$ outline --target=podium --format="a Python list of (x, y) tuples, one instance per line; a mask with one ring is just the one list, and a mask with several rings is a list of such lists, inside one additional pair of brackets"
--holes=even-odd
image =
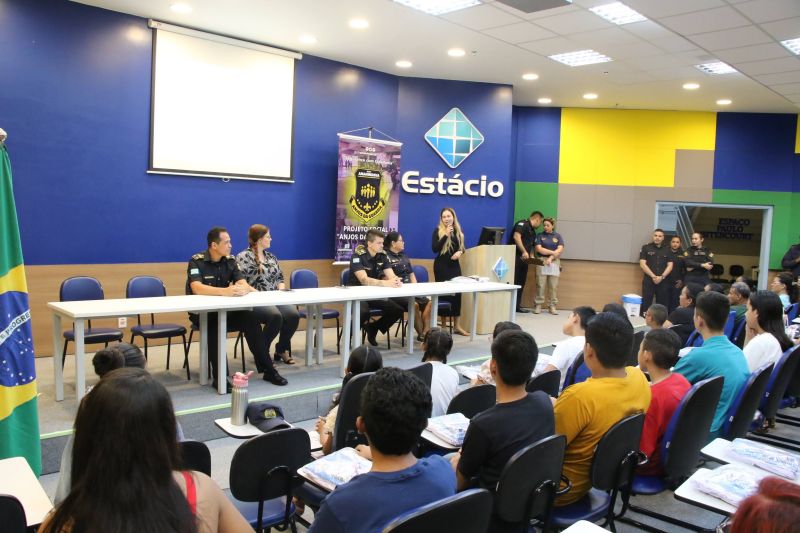
[[(466, 250), (459, 260), (462, 272), (466, 276), (475, 275), (489, 278), (490, 281), (513, 284), (515, 264), (515, 245), (480, 245)], [(473, 298), (478, 297), (477, 315), (477, 329), (476, 334), (491, 334), (496, 323), (508, 319), (511, 295), (506, 290), (500, 293), (472, 294), (463, 294), (460, 323), (463, 328), (468, 330), (472, 324), (473, 304)], [(502, 279), (498, 278), (493, 269), (499, 258), (503, 259), (509, 269)]]

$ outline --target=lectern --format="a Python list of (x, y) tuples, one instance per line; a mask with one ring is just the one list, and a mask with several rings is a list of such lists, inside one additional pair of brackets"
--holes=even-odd
[[(468, 276), (474, 275), (489, 278), (489, 281), (513, 284), (515, 261), (515, 245), (480, 245), (466, 250), (460, 259), (460, 264), (463, 275)], [(510, 293), (504, 291), (500, 293), (472, 294), (463, 294), (460, 323), (463, 328), (469, 329), (472, 323), (473, 303), (473, 298), (478, 297), (477, 317), (477, 329), (476, 334), (490, 334), (498, 321), (507, 320), (510, 306)], [(505, 263), (507, 270), (501, 279), (495, 272), (495, 266), (501, 257)]]

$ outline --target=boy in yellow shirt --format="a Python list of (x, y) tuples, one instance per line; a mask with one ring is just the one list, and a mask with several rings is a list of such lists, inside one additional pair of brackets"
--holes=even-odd
[(591, 489), (590, 470), (595, 448), (601, 438), (616, 423), (627, 416), (640, 412), (646, 412), (650, 402), (651, 394), (647, 379), (637, 367), (624, 367), (633, 341), (633, 329), (629, 321), (609, 312), (598, 313), (589, 321), (586, 328), (585, 363), (593, 376), (582, 383), (574, 384), (563, 391), (554, 404), (556, 434), (565, 434), (567, 441), (563, 473), (572, 482), (572, 489), (556, 500), (556, 506), (562, 506), (576, 502)]

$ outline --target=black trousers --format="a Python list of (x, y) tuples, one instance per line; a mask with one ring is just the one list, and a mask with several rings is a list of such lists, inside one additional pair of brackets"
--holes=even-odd
[[(243, 332), (248, 346), (254, 357), (258, 372), (275, 372), (271, 359), (269, 358), (260, 323), (255, 313), (251, 311), (236, 311), (227, 313), (227, 331), (239, 331)], [(208, 356), (212, 370), (212, 376), (215, 381), (219, 378), (217, 365), (218, 355), (218, 313), (208, 313), (208, 332), (207, 336), (208, 346)], [(199, 326), (199, 317), (195, 315), (189, 315), (192, 322)]]
[(292, 305), (281, 305), (277, 306), (269, 306), (254, 308), (253, 312), (261, 323), (264, 324), (263, 333), (267, 354), (269, 354), (271, 344), (280, 333), (278, 341), (275, 347), (275, 353), (282, 353), (287, 352), (291, 355), (291, 339), (298, 327), (300, 317), (296, 306)]
[(360, 301), (360, 316), (362, 326), (369, 321), (369, 311), (370, 307), (380, 309), (381, 311), (381, 318), (376, 322), (376, 326), (381, 332), (386, 333), (392, 325), (396, 323), (404, 314), (406, 307), (400, 304), (397, 301), (391, 300)]
[(655, 303), (661, 304), (668, 307), (669, 303), (669, 282), (666, 280), (662, 280), (660, 284), (655, 284), (651, 278), (647, 276), (644, 276), (642, 284), (642, 299), (641, 314), (644, 315), (644, 314), (653, 302), (655, 296)]
[(521, 305), (522, 296), (524, 292), (524, 288), (528, 273), (529, 264), (523, 261), (521, 255), (516, 255), (515, 266), (514, 285), (520, 285), (521, 287), (517, 294), (517, 308), (519, 309)]
[(679, 306), (679, 298), (683, 287), (682, 283), (680, 288), (676, 287), (675, 288), (676, 280), (669, 280), (669, 286), (668, 311), (670, 313)]

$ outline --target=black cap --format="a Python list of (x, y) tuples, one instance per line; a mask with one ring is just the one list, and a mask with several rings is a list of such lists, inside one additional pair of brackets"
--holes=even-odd
[(265, 433), (276, 429), (283, 429), (293, 427), (285, 421), (283, 411), (279, 406), (265, 402), (257, 402), (249, 404), (246, 413), (247, 418), (251, 425), (256, 427)]

